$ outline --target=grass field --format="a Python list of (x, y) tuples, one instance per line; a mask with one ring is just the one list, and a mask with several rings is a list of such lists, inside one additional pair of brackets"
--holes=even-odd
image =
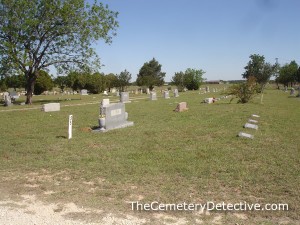
[[(287, 93), (269, 88), (264, 95), (264, 103), (260, 104), (259, 96), (250, 104), (229, 104), (229, 99), (223, 99), (213, 104), (201, 104), (201, 100), (213, 94), (201, 94), (197, 91), (181, 93), (179, 98), (162, 99), (159, 93), (157, 101), (150, 101), (146, 95), (130, 95), (132, 102), (126, 105), (126, 110), (129, 114), (128, 120), (134, 121), (135, 126), (103, 133), (92, 133), (91, 128), (98, 125), (99, 103), (104, 96), (100, 95), (82, 96), (78, 95), (70, 96), (34, 96), (35, 105), (29, 106), (0, 107), (0, 174), (0, 199), (11, 198), (17, 199), (20, 194), (29, 193), (36, 195), (45, 202), (58, 202), (62, 203), (73, 202), (80, 206), (96, 208), (122, 215), (129, 214), (142, 218), (147, 218), (148, 224), (161, 224), (153, 212), (137, 212), (131, 210), (130, 201), (173, 203), (204, 203), (208, 201), (237, 203), (245, 201), (249, 203), (289, 203), (289, 211), (251, 211), (239, 213), (227, 212), (215, 212), (200, 214), (196, 212), (163, 212), (166, 223), (169, 214), (174, 218), (185, 218), (188, 224), (194, 224), (202, 220), (204, 224), (210, 224), (217, 219), (224, 224), (300, 224), (300, 218), (300, 121), (300, 98), (292, 97)], [(44, 113), (39, 110), (41, 104), (58, 100), (62, 103), (61, 112)], [(259, 114), (259, 130), (247, 130), (242, 127), (253, 114)], [(68, 114), (73, 114), (73, 139), (67, 140)], [(180, 101), (187, 101), (189, 110), (181, 113), (172, 112)], [(255, 135), (253, 140), (238, 138), (237, 135), (241, 130)], [(116, 97), (110, 97), (111, 101), (117, 100)]]

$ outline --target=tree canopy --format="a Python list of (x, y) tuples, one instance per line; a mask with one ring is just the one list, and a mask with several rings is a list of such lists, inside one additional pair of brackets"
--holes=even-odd
[(34, 83), (39, 75), (39, 71), (52, 66), (56, 67), (60, 71), (65, 71), (77, 68), (82, 69), (86, 66), (95, 68), (100, 66), (99, 59), (91, 44), (98, 40), (103, 40), (107, 43), (111, 43), (113, 37), (118, 26), (116, 19), (118, 13), (112, 11), (101, 3), (96, 2), (91, 5), (82, 0), (0, 0), (0, 70), (6, 74), (13, 74), (17, 71), (22, 71), (25, 75), (26, 80), (27, 98), (26, 103), (31, 105)]
[(293, 60), (288, 64), (283, 65), (279, 70), (279, 75), (276, 79), (277, 82), (285, 85), (286, 86), (290, 85), (288, 84), (290, 83), (292, 87), (292, 84), (298, 81), (298, 82), (300, 81), (299, 72), (300, 68), (296, 62), (296, 61)]
[(138, 75), (137, 74), (137, 79), (136, 81), (138, 86), (147, 86), (151, 91), (154, 87), (155, 86), (160, 86), (164, 84), (164, 78), (166, 74), (165, 72), (161, 72), (161, 69), (162, 65), (157, 61), (154, 58), (148, 62), (144, 63), (144, 64), (141, 68)]
[(187, 88), (189, 90), (195, 90), (199, 89), (200, 86), (203, 81), (203, 77), (202, 77), (205, 72), (201, 68), (200, 70), (188, 68), (184, 73), (182, 72), (177, 72), (172, 78), (172, 83), (177, 86), (179, 90), (183, 90), (183, 88)]

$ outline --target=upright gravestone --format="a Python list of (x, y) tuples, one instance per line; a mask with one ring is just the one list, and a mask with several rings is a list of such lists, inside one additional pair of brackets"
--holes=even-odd
[(146, 90), (147, 95), (148, 94), (150, 94), (150, 89), (148, 87)]
[(150, 92), (150, 100), (157, 100), (157, 96), (156, 92)]
[(174, 97), (179, 97), (178, 90), (179, 89), (174, 89)]
[(173, 110), (176, 112), (182, 112), (188, 110), (187, 105), (187, 103), (185, 102), (181, 102), (179, 103), (178, 103), (177, 107)]
[(169, 95), (169, 91), (164, 91), (164, 99), (169, 99), (170, 98)]
[(120, 96), (120, 92), (118, 91), (115, 92), (116, 96), (120, 97), (118, 96)]
[(129, 103), (130, 102), (129, 99), (129, 93), (127, 92), (121, 92), (120, 95), (120, 102), (123, 103)]
[(209, 87), (210, 86), (206, 86), (205, 89), (206, 92), (210, 92)]
[(47, 103), (49, 104), (45, 104), (43, 105), (41, 110), (45, 112), (49, 112), (60, 111), (60, 103)]
[(4, 106), (11, 106), (12, 105), (11, 98), (8, 92), (4, 92), (3, 95), (4, 102)]
[(135, 125), (134, 124), (134, 123), (130, 121), (127, 121), (128, 114), (125, 111), (125, 104), (123, 103), (116, 103), (112, 104), (104, 105), (102, 109), (102, 118), (105, 121), (102, 125), (101, 123), (99, 128), (93, 131), (104, 132), (114, 129), (122, 128)]
[(80, 92), (81, 95), (88, 95), (87, 90), (86, 89), (82, 89)]

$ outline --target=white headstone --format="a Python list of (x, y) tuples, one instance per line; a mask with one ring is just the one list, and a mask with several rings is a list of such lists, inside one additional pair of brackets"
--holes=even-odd
[(108, 99), (103, 99), (101, 103), (102, 106), (105, 106), (110, 104), (110, 100)]
[(252, 114), (252, 117), (259, 118), (261, 116), (254, 114)]
[(246, 128), (249, 128), (257, 130), (258, 129), (258, 125), (247, 123), (243, 126)]
[(238, 136), (241, 137), (243, 137), (252, 139), (255, 137), (252, 135), (247, 133), (241, 132), (239, 132)]
[(257, 120), (249, 119), (248, 122), (251, 123), (258, 123), (258, 121)]
[(44, 104), (42, 107), (42, 111), (47, 112), (60, 111), (60, 103), (47, 103), (49, 104)]

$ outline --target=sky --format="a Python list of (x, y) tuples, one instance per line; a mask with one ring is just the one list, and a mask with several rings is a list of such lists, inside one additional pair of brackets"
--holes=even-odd
[(275, 63), (275, 57), (281, 65), (294, 60), (300, 65), (300, 31), (299, 27), (300, 17), (300, 0), (294, 0), (159, 0), (99, 0), (108, 6), (110, 10), (118, 11), (119, 28), (110, 45), (100, 41), (95, 45), (96, 51), (101, 59), (103, 66), (99, 72), (118, 74), (126, 69), (133, 75), (131, 81), (135, 81), (138, 73), (143, 64), (154, 58), (162, 65), (162, 72), (166, 72), (165, 81), (170, 81), (176, 72), (184, 71), (188, 68), (205, 70), (204, 78), (208, 80), (237, 80), (242, 79), (242, 74), (251, 54), (257, 54), (264, 55), (266, 62)]

